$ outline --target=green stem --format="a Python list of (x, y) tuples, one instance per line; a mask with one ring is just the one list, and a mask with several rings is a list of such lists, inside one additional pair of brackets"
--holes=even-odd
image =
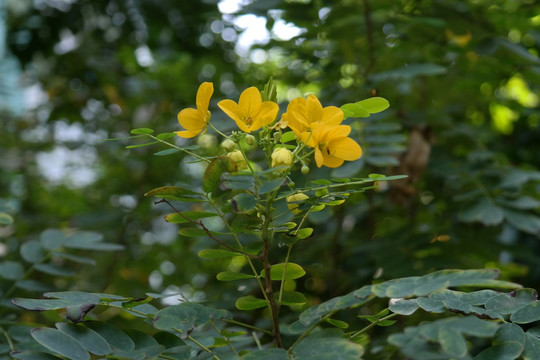
[(0, 331), (4, 336), (5, 337), (8, 344), (11, 350), (11, 351), (15, 351), (16, 349), (14, 344), (6, 330), (2, 327), (0, 327)]
[(175, 145), (168, 142), (160, 139), (150, 134), (148, 134), (146, 135), (158, 142), (165, 144), (170, 147), (177, 149), (186, 153), (199, 159), (200, 160), (210, 163), (212, 161), (208, 159), (201, 156), (190, 151)]
[[(212, 358), (215, 360), (220, 360), (209, 348), (205, 346), (189, 335), (187, 335), (187, 339), (188, 339), (205, 351), (211, 354), (212, 354)], [(182, 335), (183, 335), (183, 331), (179, 329), (175, 328), (172, 329)]]
[[(217, 206), (211, 199), (208, 195), (204, 195), (208, 201), (210, 205), (214, 208), (218, 215), (221, 219), (236, 241), (240, 249), (244, 249), (236, 233), (233, 231), (231, 226), (225, 217), (225, 215), (221, 212)], [(248, 263), (251, 269), (254, 276), (257, 281), (266, 301), (269, 302), (269, 301), (264, 290), (264, 287), (260, 279), (259, 273), (257, 272), (253, 263), (251, 260), (250, 256), (244, 255), (244, 256)]]
[(230, 324), (236, 325), (252, 330), (268, 334), (268, 335), (272, 335), (272, 332), (268, 330), (260, 328), (247, 324), (231, 319), (220, 319), (223, 321)]
[(295, 346), (302, 340), (307, 336), (322, 322), (334, 315), (337, 311), (337, 310), (331, 312), (323, 317), (309, 328), (291, 345), (287, 351), (290, 353)]
[(349, 186), (352, 185), (361, 185), (369, 183), (376, 181), (376, 179), (362, 179), (362, 180), (347, 182), (349, 183), (340, 183), (324, 185), (321, 186), (303, 189), (291, 194), (287, 194), (287, 195), (275, 198), (274, 200), (280, 200), (297, 193), (303, 193), (309, 191), (315, 191), (323, 189), (338, 187), (341, 187), (345, 185)]
[(225, 342), (234, 354), (236, 356), (238, 356), (238, 354), (234, 347), (232, 345), (228, 338), (224, 337), (219, 329), (211, 319), (210, 323), (211, 325)]
[(400, 314), (397, 313), (393, 313), (385, 317), (378, 319), (362, 329), (355, 333), (349, 336), (349, 339), (353, 339), (356, 337), (361, 335), (365, 333), (370, 329), (375, 326), (379, 323), (383, 321), (391, 319), (396, 316)]
[(231, 138), (227, 135), (222, 132), (210, 123), (208, 123), (208, 126), (212, 128), (215, 132), (219, 134), (225, 138), (231, 140)]
[(278, 300), (278, 304), (281, 304), (282, 300), (283, 291), (285, 280), (287, 263), (288, 263), (291, 252), (293, 245), (289, 245), (288, 248), (287, 254), (285, 259), (283, 269), (280, 287), (279, 297)]

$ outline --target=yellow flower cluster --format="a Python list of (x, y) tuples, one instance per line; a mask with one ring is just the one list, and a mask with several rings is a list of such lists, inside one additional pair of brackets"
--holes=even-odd
[[(362, 149), (354, 140), (348, 137), (351, 131), (350, 126), (340, 124), (344, 117), (342, 110), (335, 106), (323, 107), (315, 95), (310, 95), (306, 98), (301, 97), (295, 99), (290, 102), (278, 125), (282, 129), (289, 127), (305, 145), (314, 149), (315, 161), (318, 167), (325, 166), (333, 168), (341, 166), (346, 161), (353, 161), (359, 159), (362, 154)], [(247, 133), (255, 131), (274, 122), (280, 109), (275, 102), (267, 101), (262, 101), (261, 94), (257, 88), (251, 87), (241, 93), (238, 103), (231, 100), (222, 100), (218, 104), (222, 111), (235, 121), (239, 129)], [(196, 109), (188, 108), (179, 112), (178, 121), (185, 130), (176, 132), (180, 137), (191, 138), (198, 135), (206, 130), (210, 119), (209, 104), (213, 91), (213, 84), (205, 81), (198, 89), (196, 101)], [(272, 156), (272, 166), (285, 165), (290, 165), (293, 161), (291, 152), (283, 148), (278, 148)]]

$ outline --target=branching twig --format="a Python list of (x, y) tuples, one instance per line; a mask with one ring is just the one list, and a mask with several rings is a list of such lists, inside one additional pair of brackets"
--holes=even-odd
[(196, 221), (189, 218), (176, 209), (167, 199), (163, 199), (155, 202), (153, 204), (165, 203), (177, 214), (185, 219), (189, 222), (200, 227), (207, 235), (209, 237), (221, 245), (234, 252), (253, 258), (259, 258), (259, 256), (247, 253), (241, 250), (235, 248), (227, 244), (220, 240), (212, 234), (210, 230), (206, 227), (202, 221)]

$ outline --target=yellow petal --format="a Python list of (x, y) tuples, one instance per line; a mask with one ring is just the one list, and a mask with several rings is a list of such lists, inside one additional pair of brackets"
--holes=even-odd
[(351, 131), (351, 127), (347, 125), (340, 125), (336, 126), (329, 126), (327, 127), (328, 133), (327, 131), (326, 137), (327, 141), (337, 140), (338, 139), (347, 137), (350, 133)]
[(328, 147), (330, 154), (338, 158), (349, 161), (353, 161), (359, 159), (362, 154), (362, 150), (358, 143), (356, 143), (353, 139), (349, 138), (345, 138), (340, 140), (328, 143)]
[(226, 99), (228, 100), (223, 100), (218, 103), (218, 107), (236, 122), (243, 122), (243, 115), (238, 104), (236, 102)]
[(341, 166), (344, 162), (344, 160), (338, 157), (333, 156), (328, 154), (323, 151), (321, 151), (323, 158), (323, 165), (331, 168), (335, 168)]
[(254, 131), (273, 122), (276, 119), (279, 109), (278, 103), (267, 101), (260, 105), (259, 113), (255, 116), (253, 124), (250, 127), (251, 131)]
[(240, 96), (239, 103), (238, 102), (239, 107), (242, 112), (243, 117), (247, 117), (256, 115), (262, 102), (262, 98), (259, 90), (255, 87), (249, 87), (242, 92)]
[(314, 156), (317, 166), (318, 167), (320, 168), (323, 165), (324, 161), (323, 155), (320, 149), (318, 147), (314, 149), (316, 150), (315, 151)]
[(205, 115), (208, 111), (210, 99), (212, 95), (214, 90), (213, 87), (213, 83), (209, 82), (203, 82), (199, 87), (196, 97), (196, 105), (198, 110), (202, 111)]
[(202, 113), (201, 111), (191, 108), (186, 108), (179, 112), (177, 116), (178, 121), (183, 128), (190, 131), (193, 131), (201, 129), (206, 125), (206, 113)]
[(340, 108), (333, 106), (328, 106), (330, 107), (325, 107), (323, 110), (321, 122), (323, 122), (329, 125), (339, 125), (343, 120), (344, 116), (343, 112)]
[(305, 109), (306, 115), (306, 119), (309, 124), (320, 121), (322, 117), (323, 111), (323, 110), (322, 106), (316, 96), (310, 94), (307, 100)]
[(314, 138), (312, 132), (307, 132), (303, 132), (300, 134), (299, 133), (300, 140), (308, 146), (313, 147), (317, 146), (316, 145), (316, 141), (315, 143)]
[(200, 134), (202, 130), (202, 129), (198, 131), (180, 131), (174, 132), (179, 136), (185, 138), (192, 138)]

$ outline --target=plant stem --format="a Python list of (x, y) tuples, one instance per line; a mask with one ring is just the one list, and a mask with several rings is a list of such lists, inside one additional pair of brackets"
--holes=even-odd
[(227, 338), (221, 334), (221, 332), (219, 329), (211, 319), (210, 323), (211, 325), (225, 342), (234, 354), (236, 356), (238, 356), (238, 354), (234, 347), (232, 345), (228, 338)]
[(0, 327), (0, 331), (4, 336), (5, 337), (8, 344), (11, 350), (11, 351), (15, 351), (16, 349), (14, 344), (12, 340), (6, 330), (2, 327)]
[(243, 255), (249, 257), (258, 258), (258, 256), (250, 254), (238, 249), (234, 248), (215, 237), (205, 225), (200, 221), (195, 221), (189, 218), (176, 209), (168, 200), (163, 199), (154, 203), (156, 204), (165, 203), (179, 215), (191, 223), (200, 227), (204, 230), (208, 237), (225, 247), (232, 251)]
[(349, 339), (354, 339), (354, 338), (363, 334), (373, 327), (377, 325), (379, 323), (383, 321), (388, 320), (398, 315), (400, 315), (396, 313), (393, 313), (385, 317), (378, 319), (362, 329), (355, 333), (349, 336)]
[[(212, 358), (215, 360), (220, 360), (209, 348), (205, 346), (189, 335), (187, 335), (187, 339), (188, 339), (205, 351), (211, 354), (212, 354)], [(183, 331), (179, 329), (175, 328), (172, 329), (183, 335)]]
[(281, 304), (282, 300), (283, 291), (285, 280), (287, 263), (288, 263), (291, 252), (293, 245), (289, 245), (288, 248), (287, 254), (285, 259), (283, 269), (280, 287), (279, 297), (278, 300), (278, 304)]
[(223, 321), (227, 323), (236, 325), (249, 329), (260, 332), (265, 333), (269, 335), (272, 335), (272, 332), (268, 330), (260, 328), (247, 324), (231, 319), (221, 319), (221, 321)]
[(334, 315), (337, 311), (333, 311), (323, 317), (318, 321), (316, 322), (307, 330), (291, 345), (287, 351), (290, 353), (295, 346), (303, 339), (308, 335), (322, 322)]
[(208, 159), (194, 153), (190, 151), (175, 145), (163, 140), (159, 139), (156, 137), (150, 134), (148, 134), (146, 135), (158, 142), (165, 144), (170, 147), (177, 149), (197, 158), (200, 160), (210, 163), (212, 161)]

